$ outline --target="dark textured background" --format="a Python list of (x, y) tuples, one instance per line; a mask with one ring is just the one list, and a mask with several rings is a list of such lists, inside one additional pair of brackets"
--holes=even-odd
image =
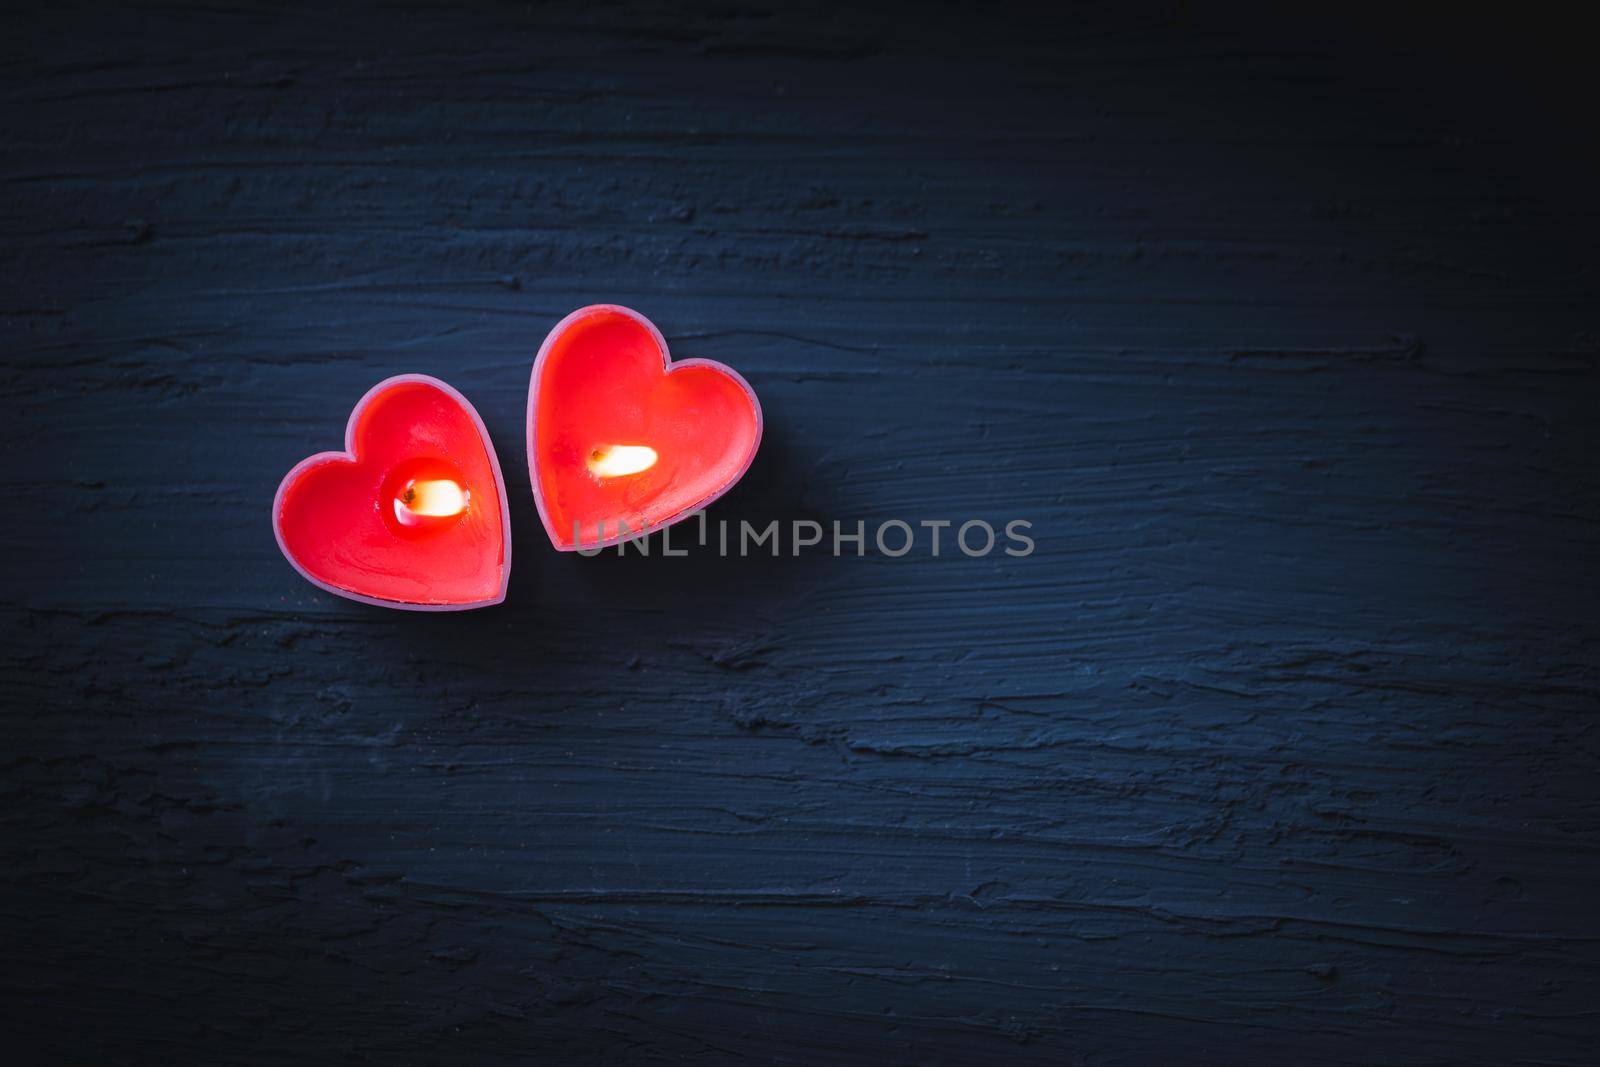
[[(1578, 29), (1522, 10), (1519, 23), (1109, 7), (1022, 18), (933, 6), (898, 16), (751, 2), (686, 16), (655, 5), (272, 15), (270, 4), (58, 9), (1, 23), (5, 568), (0, 979), (4, 1039), (29, 1062), (482, 1062), (514, 1058), (866, 1063), (1231, 1061), (1593, 1063), (1600, 954), (1595, 415), (1598, 360), (1591, 62)], [(726, 360), (759, 390), (770, 433), (755, 466), (714, 518), (1031, 518), (1039, 544), (1032, 558), (573, 559), (548, 550), (532, 505), (521, 438), (527, 373), (542, 336), (567, 310), (604, 299), (652, 316), (679, 355)], [(478, 404), (507, 469), (517, 557), (508, 604), (468, 616), (412, 616), (339, 601), (299, 581), (274, 548), (267, 507), (285, 469), (338, 440), (349, 408), (373, 381), (403, 370), (442, 375)]]

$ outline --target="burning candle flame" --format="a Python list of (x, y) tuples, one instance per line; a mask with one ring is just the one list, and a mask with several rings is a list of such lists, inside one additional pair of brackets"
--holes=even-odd
[(636, 445), (613, 445), (597, 447), (591, 452), (588, 461), (589, 470), (599, 478), (616, 477), (640, 473), (654, 466), (658, 459), (658, 454), (652, 447)]
[(458, 483), (449, 479), (409, 481), (394, 502), (396, 518), (404, 525), (417, 525), (426, 519), (456, 516), (467, 509), (469, 493)]

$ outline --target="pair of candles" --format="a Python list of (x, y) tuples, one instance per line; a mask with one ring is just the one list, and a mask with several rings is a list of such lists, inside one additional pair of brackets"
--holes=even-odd
[[(534, 500), (553, 547), (562, 551), (601, 547), (669, 525), (709, 504), (737, 482), (756, 455), (762, 432), (761, 408), (751, 387), (733, 370), (710, 359), (672, 360), (663, 336), (645, 316), (617, 305), (592, 305), (571, 313), (550, 332), (534, 362), (527, 403), (526, 438)], [(344, 451), (317, 453), (295, 466), (281, 482), (273, 506), (273, 527), (280, 549), (302, 577), (327, 591), (366, 603), (415, 610), (460, 610), (495, 605), (505, 598), (511, 567), (510, 524), (503, 475), (484, 423), (470, 402), (450, 385), (428, 375), (406, 374), (387, 379), (369, 390), (348, 418)]]

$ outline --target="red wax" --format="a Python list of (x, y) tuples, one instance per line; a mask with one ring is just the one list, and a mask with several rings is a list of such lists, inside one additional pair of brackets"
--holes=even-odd
[(346, 426), (346, 451), (319, 453), (301, 462), (282, 480), (273, 509), (274, 530), (285, 556), (306, 579), (331, 592), (368, 603), (425, 610), (449, 610), (485, 606), (503, 601), (510, 568), (510, 540), (502, 473), (477, 411), (457, 392), (442, 381), (421, 375), (401, 375), (376, 385), (356, 406)]
[(762, 415), (753, 390), (737, 373), (717, 362), (699, 359), (671, 361), (665, 341), (652, 323), (634, 311), (614, 305), (592, 305), (568, 315), (546, 339), (534, 366), (530, 388), (527, 434), (532, 482), (541, 517), (554, 546), (562, 551), (608, 544), (621, 540), (620, 523), (634, 534), (671, 524), (715, 500), (738, 481), (755, 456), (762, 432)]

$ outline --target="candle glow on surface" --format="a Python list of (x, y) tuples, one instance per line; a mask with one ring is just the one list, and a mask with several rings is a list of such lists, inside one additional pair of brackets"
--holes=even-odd
[(652, 447), (636, 445), (610, 445), (597, 447), (591, 451), (587, 464), (591, 472), (598, 478), (618, 477), (640, 473), (653, 467), (658, 459), (658, 454)]

